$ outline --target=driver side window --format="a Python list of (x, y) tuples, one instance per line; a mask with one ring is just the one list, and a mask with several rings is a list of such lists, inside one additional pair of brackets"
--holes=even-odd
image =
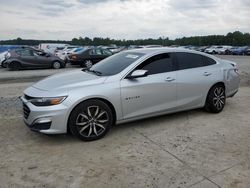
[(143, 69), (144, 70), (148, 70), (148, 75), (150, 75), (162, 73), (174, 71), (173, 61), (171, 55), (172, 54), (166, 53), (157, 55), (154, 56), (149, 58), (139, 65), (136, 69), (137, 70)]

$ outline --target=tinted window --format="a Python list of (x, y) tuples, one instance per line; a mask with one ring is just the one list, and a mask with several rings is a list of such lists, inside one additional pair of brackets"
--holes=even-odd
[(103, 76), (112, 75), (119, 73), (144, 55), (146, 55), (142, 53), (128, 52), (123, 52), (116, 54), (109, 57), (105, 59), (94, 65), (93, 66), (90, 70), (93, 70), (101, 72)]
[(203, 61), (202, 55), (190, 53), (185, 53), (179, 52), (181, 53), (176, 53), (176, 57), (178, 62), (179, 70), (187, 69), (191, 68), (195, 68), (204, 66)]
[(104, 49), (102, 50), (104, 55), (112, 55), (112, 52), (108, 50)]
[(33, 52), (30, 50), (26, 49), (24, 50), (20, 50), (16, 51), (17, 54), (21, 56), (33, 56)]
[(102, 50), (98, 48), (97, 49), (93, 49), (90, 53), (90, 54), (95, 55), (102, 55)]
[(141, 64), (135, 69), (139, 70), (138, 69), (148, 70), (148, 73), (149, 75), (173, 71), (173, 66), (172, 59), (170, 55), (170, 54), (165, 53), (167, 54), (162, 54), (154, 56), (148, 59)]
[(207, 66), (216, 64), (216, 61), (208, 57), (204, 56), (203, 55), (203, 60), (204, 66)]

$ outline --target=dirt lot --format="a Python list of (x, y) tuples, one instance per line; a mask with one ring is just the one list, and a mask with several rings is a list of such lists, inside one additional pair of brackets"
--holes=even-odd
[[(223, 112), (219, 114), (210, 114), (200, 110), (194, 110), (150, 119), (122, 125), (115, 126), (105, 138), (94, 142), (82, 142), (69, 135), (48, 136), (32, 132), (22, 122), (20, 101), (16, 98), (21, 94), (23, 89), (32, 84), (30, 75), (29, 82), (9, 83), (1, 82), (0, 87), (0, 177), (1, 187), (97, 187), (101, 188), (120, 187), (174, 187), (211, 188), (215, 187), (248, 188), (250, 184), (250, 79), (250, 57), (221, 56), (239, 63), (242, 80), (239, 93), (233, 98), (227, 99), (227, 104)], [(39, 75), (40, 71), (26, 71), (10, 73), (18, 75), (15, 79), (23, 75), (27, 72), (31, 75)], [(0, 70), (0, 74), (7, 74), (5, 70)], [(45, 76), (47, 70), (41, 70)]]

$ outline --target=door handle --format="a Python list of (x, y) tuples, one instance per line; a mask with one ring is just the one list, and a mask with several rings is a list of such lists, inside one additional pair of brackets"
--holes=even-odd
[(205, 76), (209, 76), (213, 73), (205, 72), (204, 72), (203, 75)]
[(174, 81), (175, 79), (171, 77), (167, 77), (165, 80), (165, 81), (170, 82)]

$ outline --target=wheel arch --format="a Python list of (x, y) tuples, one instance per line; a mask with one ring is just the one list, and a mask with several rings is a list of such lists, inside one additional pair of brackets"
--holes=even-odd
[(13, 68), (11, 67), (13, 63), (18, 63), (21, 68), (23, 67), (21, 61), (20, 61), (17, 59), (12, 59), (8, 64), (7, 62), (7, 67), (11, 66), (9, 67)]
[(206, 97), (206, 101), (205, 101), (206, 103), (209, 93), (214, 86), (218, 85), (222, 85), (226, 91), (226, 86), (224, 82), (220, 81), (218, 82), (217, 82), (210, 87), (207, 93)]
[(71, 110), (68, 116), (67, 121), (67, 130), (68, 134), (70, 132), (69, 127), (69, 119), (72, 113), (77, 106), (86, 101), (91, 100), (98, 100), (103, 102), (108, 105), (112, 112), (113, 117), (113, 121), (114, 125), (117, 119), (117, 114), (114, 106), (109, 100), (99, 97), (92, 97), (94, 98), (89, 98), (81, 101), (74, 105), (74, 106)]
[(51, 66), (53, 67), (53, 63), (58, 62), (62, 65), (60, 66), (63, 66), (63, 62), (62, 61), (57, 59), (53, 59), (51, 62)]

